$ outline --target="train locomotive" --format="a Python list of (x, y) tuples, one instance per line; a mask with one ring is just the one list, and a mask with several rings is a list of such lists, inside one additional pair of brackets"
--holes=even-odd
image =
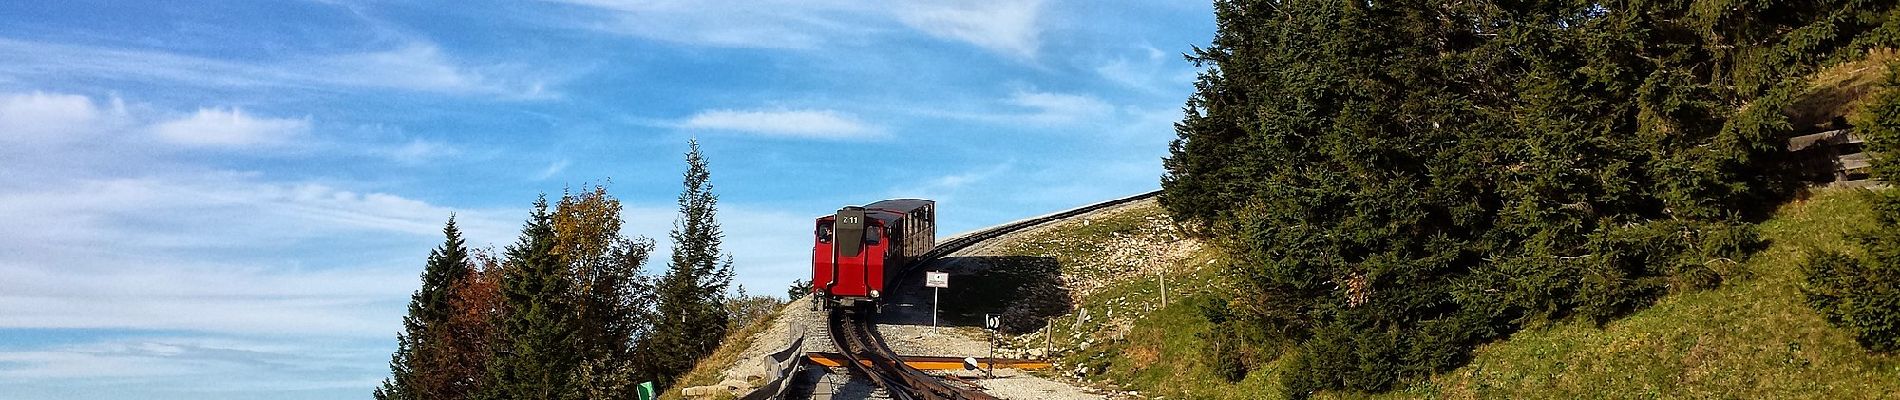
[(881, 305), (880, 297), (886, 293), (912, 264), (935, 247), (935, 201), (919, 199), (891, 199), (860, 206), (843, 207), (834, 214), (816, 218), (812, 259), (812, 291), (824, 307), (866, 305), (875, 307)]

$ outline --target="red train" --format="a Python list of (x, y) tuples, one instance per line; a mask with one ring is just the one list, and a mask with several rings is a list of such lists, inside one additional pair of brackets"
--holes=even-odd
[(911, 262), (933, 249), (935, 245), (935, 201), (920, 199), (895, 199), (876, 202), (860, 207), (843, 207), (833, 215), (817, 218), (813, 252), (812, 289), (827, 307), (836, 305), (849, 306), (860, 303), (879, 304), (879, 297), (894, 285)]

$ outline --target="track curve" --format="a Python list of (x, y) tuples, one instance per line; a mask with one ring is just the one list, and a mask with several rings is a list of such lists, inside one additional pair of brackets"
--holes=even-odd
[[(861, 315), (854, 310), (839, 308), (832, 311), (828, 317), (828, 328), (840, 351), (850, 359), (866, 360), (869, 365), (858, 363), (847, 363), (849, 370), (871, 381), (874, 386), (885, 389), (893, 398), (903, 400), (997, 400), (974, 385), (953, 384), (899, 362), (898, 356), (882, 339), (868, 315)], [(1040, 225), (1092, 212), (1157, 196), (1160, 190), (1144, 193), (1005, 224), (946, 240), (913, 262), (905, 273), (914, 273), (918, 266), (929, 264), (945, 256), (981, 242)]]

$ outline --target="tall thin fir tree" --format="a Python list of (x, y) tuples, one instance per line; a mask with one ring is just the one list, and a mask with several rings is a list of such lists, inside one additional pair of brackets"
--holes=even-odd
[(496, 354), (490, 365), (488, 378), (479, 399), (557, 399), (569, 391), (571, 381), (581, 357), (571, 348), (576, 334), (576, 321), (571, 288), (573, 279), (554, 250), (556, 235), (545, 196), (538, 200), (517, 242), (507, 248), (502, 287), (503, 301), (508, 311), (500, 324), (500, 335), (494, 348)]
[(684, 175), (682, 192), (679, 198), (680, 213), (670, 234), (674, 247), (668, 270), (657, 283), (659, 320), (652, 335), (642, 346), (649, 373), (661, 387), (669, 387), (697, 361), (711, 353), (725, 335), (730, 316), (725, 307), (725, 294), (732, 280), (731, 261), (720, 249), (723, 234), (716, 219), (717, 197), (714, 193), (706, 161), (696, 140), (689, 143), (690, 151), (686, 154), (687, 170)]
[(431, 252), (421, 277), (422, 285), (412, 296), (404, 322), (404, 331), (398, 336), (398, 348), (390, 361), (391, 375), (374, 392), (374, 397), (380, 400), (442, 398), (443, 390), (436, 375), (441, 373), (433, 367), (442, 364), (433, 361), (432, 357), (439, 357), (435, 331), (444, 327), (452, 316), (451, 299), (453, 289), (470, 276), (470, 256), (464, 240), (452, 214), (442, 230), (446, 240)]

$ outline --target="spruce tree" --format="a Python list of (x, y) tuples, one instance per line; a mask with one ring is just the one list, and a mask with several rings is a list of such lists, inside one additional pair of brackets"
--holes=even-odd
[(574, 348), (577, 321), (572, 292), (573, 278), (555, 251), (556, 235), (546, 198), (537, 200), (517, 242), (506, 249), (504, 275), (501, 286), (506, 313), (499, 325), (500, 334), (495, 344), (495, 356), (489, 367), (489, 381), (484, 385), (482, 399), (557, 399), (571, 391), (571, 380), (580, 364), (581, 356)]
[(652, 335), (642, 343), (642, 358), (648, 363), (647, 370), (661, 387), (669, 387), (696, 362), (712, 352), (726, 333), (729, 316), (724, 306), (725, 293), (732, 279), (731, 262), (719, 249), (723, 235), (716, 219), (717, 199), (710, 181), (710, 174), (697, 142), (693, 141), (686, 156), (687, 168), (678, 202), (680, 211), (670, 235), (675, 247), (667, 271), (657, 283), (657, 320)]
[(454, 312), (451, 308), (452, 291), (471, 275), (470, 257), (465, 241), (452, 215), (443, 228), (444, 242), (431, 251), (421, 276), (422, 286), (412, 294), (407, 313), (403, 320), (405, 330), (398, 336), (398, 350), (393, 354), (390, 364), (392, 377), (384, 380), (374, 393), (375, 398), (382, 400), (448, 398), (450, 389), (442, 385), (444, 372), (435, 367), (442, 364), (434, 359), (441, 357), (438, 331), (445, 328)]
[[(1234, 253), (1238, 289), (1216, 331), (1247, 337), (1260, 347), (1289, 343), (1299, 349), (1286, 377), (1295, 397), (1326, 389), (1380, 390), (1457, 365), (1474, 345), (1544, 321), (1576, 315), (1598, 323), (1646, 306), (1667, 292), (1703, 289), (1721, 283), (1720, 267), (1741, 261), (1759, 245), (1748, 223), (1786, 188), (1772, 166), (1792, 128), (1784, 112), (1816, 66), (1900, 41), (1894, 2), (1816, 0), (1739, 6), (1722, 2), (1377, 2), (1216, 0), (1217, 29), (1212, 45), (1187, 56), (1206, 68), (1188, 100), (1165, 166), (1162, 202), (1173, 216)], [(1230, 378), (1244, 376), (1244, 365), (1264, 360), (1219, 360)], [(1279, 354), (1278, 349), (1262, 348), (1240, 353)]]

